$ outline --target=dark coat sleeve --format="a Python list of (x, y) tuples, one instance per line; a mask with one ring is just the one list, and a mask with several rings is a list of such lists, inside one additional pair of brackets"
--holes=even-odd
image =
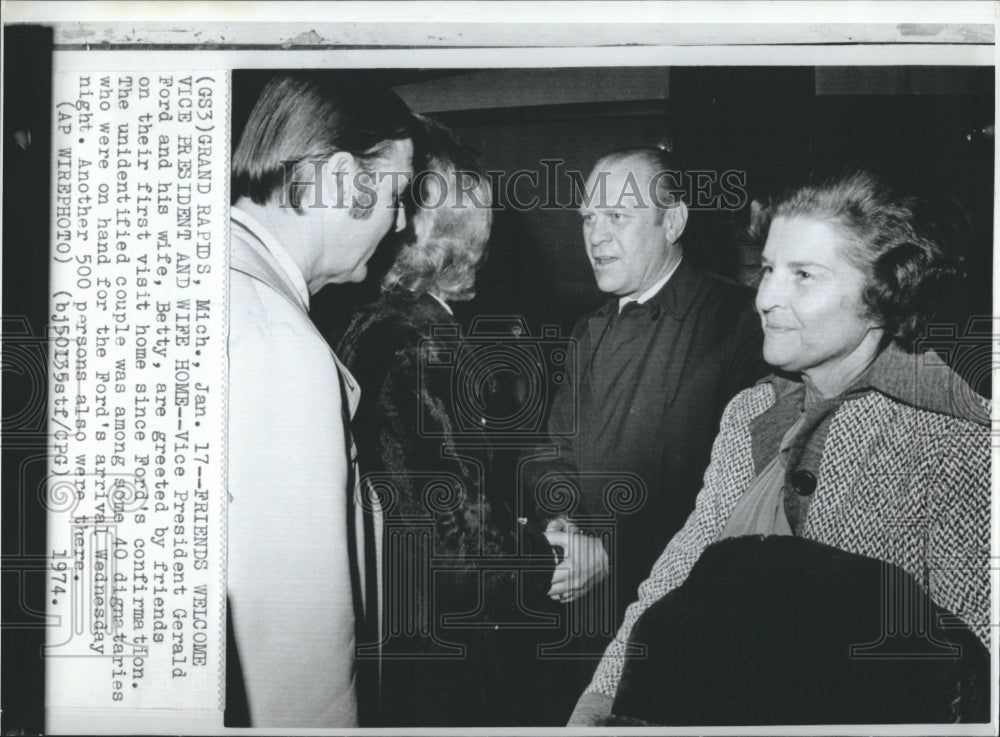
[[(552, 634), (532, 629), (506, 629), (503, 624), (519, 621), (522, 607), (537, 611), (544, 602), (552, 570), (520, 575), (521, 556), (551, 554), (543, 536), (531, 535), (518, 524), (503, 498), (512, 485), (493, 478), (493, 452), (488, 438), (459, 415), (453, 372), (437, 361), (430, 371), (427, 360), (434, 351), (458, 350), (459, 338), (439, 339), (431, 334), (430, 325), (447, 317), (425, 301), (394, 301), (391, 297), (356, 315), (337, 350), (362, 387), (362, 401), (353, 423), (364, 480), (383, 492), (384, 522), (385, 641), (383, 645), (381, 701), (376, 726), (466, 726), (499, 722), (489, 715), (494, 703), (523, 703), (531, 697), (527, 677), (509, 679), (514, 664), (535, 655), (538, 637)], [(504, 557), (511, 565), (498, 570), (482, 561)], [(498, 671), (506, 680), (501, 697), (494, 679)], [(465, 626), (448, 623), (457, 616)]]
[[(429, 356), (446, 351), (457, 352), (458, 339), (440, 339), (431, 334), (431, 324), (443, 316), (426, 310), (422, 302), (405, 303), (401, 307), (382, 301), (370, 312), (356, 315), (337, 350), (362, 386), (362, 399), (353, 424), (361, 463), (362, 477), (383, 493), (387, 532), (432, 528), (432, 555), (448, 559), (453, 576), (477, 570), (479, 557), (510, 557), (529, 549), (542, 554), (549, 548), (540, 534), (534, 537), (519, 527), (505, 496), (511, 493), (511, 482), (493, 477), (494, 454), (486, 436), (461, 415), (453, 369), (430, 366)], [(510, 591), (485, 591), (487, 601), (501, 609), (505, 600), (514, 606), (513, 580), (505, 581), (503, 575), (485, 575), (486, 586)]]
[(572, 333), (571, 342), (576, 355), (573, 370), (567, 371), (565, 381), (555, 389), (546, 424), (547, 441), (534, 449), (531, 460), (526, 464), (523, 482), (524, 509), (533, 517), (543, 523), (553, 519), (570, 516), (579, 510), (583, 500), (578, 477), (578, 451), (581, 363), (590, 350), (586, 329), (586, 320), (578, 321)]

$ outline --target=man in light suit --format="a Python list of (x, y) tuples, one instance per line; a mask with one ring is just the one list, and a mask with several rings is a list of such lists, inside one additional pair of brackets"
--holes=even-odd
[(403, 102), (389, 90), (345, 86), (330, 74), (280, 74), (268, 82), (250, 116), (233, 157), (230, 284), (228, 546), (227, 590), (230, 615), (227, 684), (227, 726), (354, 727), (358, 722), (355, 650), (365, 619), (377, 621), (377, 560), (365, 559), (378, 549), (379, 519), (365, 523), (348, 421), (359, 400), (359, 386), (308, 319), (309, 299), (326, 284), (363, 281), (368, 260), (389, 230), (405, 225), (399, 198), (412, 176), (411, 115)]

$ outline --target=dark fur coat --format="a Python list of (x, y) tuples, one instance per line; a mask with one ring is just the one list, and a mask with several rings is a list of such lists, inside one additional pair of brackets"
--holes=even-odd
[(377, 726), (460, 726), (543, 722), (530, 703), (538, 691), (531, 686), (531, 664), (540, 635), (557, 640), (554, 631), (523, 626), (528, 621), (544, 622), (534, 612), (555, 610), (545, 594), (550, 584), (553, 563), (550, 549), (540, 532), (531, 532), (517, 521), (514, 463), (491, 445), (475, 413), (515, 399), (516, 388), (487, 373), (473, 381), (458, 360), (460, 330), (451, 315), (433, 297), (393, 289), (356, 313), (336, 350), (362, 387), (362, 398), (352, 426), (358, 448), (362, 481), (379, 493), (384, 512), (383, 561), (384, 598), (381, 696)]
[(988, 721), (990, 712), (989, 652), (968, 628), (933, 602), (911, 576), (894, 565), (794, 536), (748, 536), (724, 540), (705, 549), (684, 583), (646, 610), (632, 632), (631, 641), (644, 647), (644, 656), (627, 659), (613, 708), (617, 725), (719, 725), (937, 723)]

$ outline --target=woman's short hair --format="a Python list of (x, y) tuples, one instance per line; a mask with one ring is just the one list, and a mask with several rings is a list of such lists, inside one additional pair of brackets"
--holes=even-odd
[(450, 130), (430, 118), (415, 116), (423, 129), (415, 137), (415, 149), (423, 154), (425, 167), (415, 175), (410, 190), (412, 217), (406, 240), (381, 284), (384, 290), (399, 287), (412, 292), (432, 292), (447, 300), (459, 301), (473, 299), (476, 271), (484, 258), (492, 221), (492, 190), (488, 179), (479, 172), (475, 159), (458, 141)]
[(811, 183), (794, 190), (765, 210), (757, 229), (766, 234), (766, 226), (777, 217), (801, 217), (829, 222), (842, 234), (847, 244), (843, 255), (867, 277), (862, 299), (872, 316), (883, 324), (887, 336), (908, 349), (935, 313), (945, 285), (956, 278), (960, 269), (960, 258), (948, 252), (917, 223), (922, 221), (915, 198), (900, 196), (871, 171), (861, 170), (843, 174), (818, 183)]
[(393, 141), (411, 138), (414, 126), (412, 114), (400, 98), (389, 89), (352, 83), (331, 72), (294, 72), (275, 75), (265, 85), (247, 121), (233, 156), (231, 190), (233, 203), (245, 195), (261, 206), (277, 194), (298, 210), (300, 197), (312, 191), (312, 187), (293, 186), (292, 182), (313, 182), (316, 177), (313, 161), (325, 161), (338, 151), (350, 153), (361, 167), (368, 167), (391, 147)]

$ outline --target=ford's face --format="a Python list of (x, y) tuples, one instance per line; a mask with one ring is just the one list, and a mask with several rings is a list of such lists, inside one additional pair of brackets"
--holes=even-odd
[(626, 160), (612, 164), (599, 164), (587, 181), (587, 192), (595, 194), (590, 203), (580, 209), (587, 252), (599, 289), (603, 292), (623, 297), (641, 294), (653, 285), (662, 274), (673, 246), (668, 239), (666, 223), (649, 195), (649, 183), (654, 173), (642, 162)]

